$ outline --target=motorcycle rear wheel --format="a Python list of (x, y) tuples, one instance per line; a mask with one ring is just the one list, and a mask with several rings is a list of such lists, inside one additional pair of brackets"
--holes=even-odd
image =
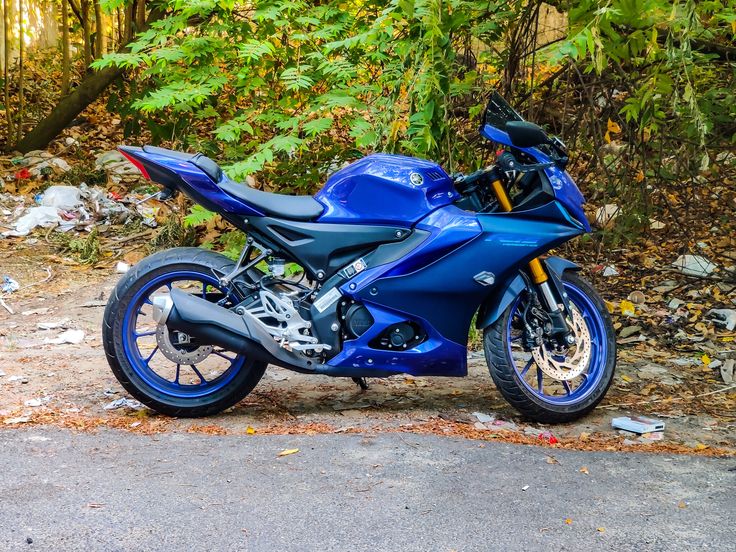
[(242, 355), (205, 344), (188, 343), (181, 344), (181, 335), (155, 323), (152, 318), (151, 296), (166, 292), (174, 286), (227, 306), (243, 300), (236, 288), (223, 289), (217, 277), (230, 271), (235, 266), (229, 259), (217, 253), (195, 248), (176, 248), (157, 253), (144, 259), (124, 275), (113, 291), (104, 313), (102, 333), (105, 352), (113, 373), (123, 387), (140, 402), (163, 414), (179, 417), (200, 417), (215, 414), (237, 403), (252, 391), (265, 372), (267, 364)]
[[(484, 331), (484, 349), (488, 367), (495, 384), (506, 400), (526, 418), (543, 423), (562, 423), (576, 420), (593, 410), (605, 395), (613, 379), (616, 361), (616, 345), (614, 329), (605, 304), (591, 284), (573, 272), (567, 270), (562, 277), (563, 285), (573, 308), (577, 313), (573, 320), (578, 343), (563, 356), (546, 350), (524, 351), (520, 318), (526, 294), (522, 294), (509, 306), (501, 317)], [(569, 359), (578, 360), (578, 365)]]

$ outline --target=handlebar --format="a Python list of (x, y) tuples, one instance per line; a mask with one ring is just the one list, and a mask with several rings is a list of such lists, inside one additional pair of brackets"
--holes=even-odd
[(470, 187), (486, 175), (492, 172), (497, 168), (504, 172), (509, 172), (516, 171), (524, 173), (545, 169), (553, 165), (554, 162), (530, 164), (520, 164), (511, 152), (505, 152), (497, 157), (495, 164), (466, 175), (453, 175), (453, 180), (456, 186), (461, 193), (470, 189)]

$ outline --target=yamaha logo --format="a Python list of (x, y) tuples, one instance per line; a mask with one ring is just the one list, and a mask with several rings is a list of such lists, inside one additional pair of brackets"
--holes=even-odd
[(414, 172), (413, 171), (410, 175), (410, 180), (411, 184), (415, 186), (419, 186), (423, 184), (424, 180), (423, 176), (421, 174)]

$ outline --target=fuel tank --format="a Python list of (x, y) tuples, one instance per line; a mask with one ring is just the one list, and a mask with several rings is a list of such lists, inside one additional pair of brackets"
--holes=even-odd
[(437, 208), (450, 204), (459, 198), (451, 179), (441, 167), (433, 162), (405, 156), (386, 154), (373, 154), (356, 161), (333, 174), (322, 189), (314, 196), (326, 209), (318, 220), (322, 222), (339, 223), (381, 223), (409, 227)]

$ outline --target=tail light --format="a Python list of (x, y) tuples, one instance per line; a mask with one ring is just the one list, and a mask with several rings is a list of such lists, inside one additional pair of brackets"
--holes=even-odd
[(134, 165), (141, 173), (146, 180), (151, 180), (147, 170), (140, 160), (139, 160), (132, 155), (121, 149), (119, 149), (120, 153)]

